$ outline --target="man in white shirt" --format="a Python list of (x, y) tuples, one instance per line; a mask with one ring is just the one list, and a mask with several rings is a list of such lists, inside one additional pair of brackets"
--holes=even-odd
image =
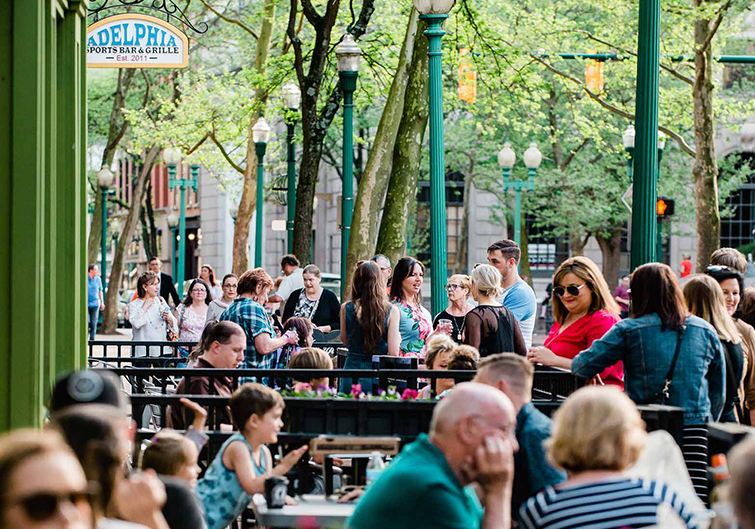
[(502, 286), (504, 290), (502, 297), (498, 300), (512, 312), (518, 323), (527, 348), (530, 348), (535, 324), (537, 303), (533, 289), (518, 275), (518, 266), (521, 255), (520, 247), (513, 241), (505, 239), (493, 243), (487, 250), (488, 263), (498, 269), (502, 277)]
[(283, 256), (280, 262), (281, 270), (285, 276), (274, 294), (269, 297), (268, 301), (273, 303), (277, 302), (281, 302), (281, 313), (286, 302), (293, 291), (304, 288), (303, 277), (303, 271), (300, 267), (300, 262), (294, 255), (288, 254)]

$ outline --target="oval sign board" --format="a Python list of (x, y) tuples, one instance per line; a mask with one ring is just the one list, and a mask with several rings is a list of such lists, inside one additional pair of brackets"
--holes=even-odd
[(155, 17), (136, 14), (123, 14), (106, 18), (93, 24), (87, 28), (87, 66), (98, 68), (182, 68), (188, 66), (188, 39), (185, 34), (173, 26)]

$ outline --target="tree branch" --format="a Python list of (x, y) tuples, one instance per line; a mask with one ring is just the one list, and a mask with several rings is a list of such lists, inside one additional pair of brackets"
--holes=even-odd
[[(608, 103), (601, 98), (584, 85), (581, 81), (568, 74), (557, 69), (550, 64), (534, 54), (530, 53), (531, 57), (555, 74), (574, 83), (578, 86), (592, 99), (606, 109), (629, 120), (635, 120), (635, 115)], [(695, 151), (684, 139), (681, 135), (663, 126), (658, 126), (659, 130), (663, 131), (667, 136), (675, 141), (684, 152), (693, 157), (695, 156)]]
[(194, 152), (210, 137), (210, 133), (208, 132), (191, 148), (184, 153), (188, 156)]
[(568, 166), (572, 161), (576, 154), (589, 143), (590, 139), (585, 137), (581, 144), (574, 149), (570, 151), (565, 161), (562, 163), (561, 168), (562, 171), (565, 171)]
[(224, 147), (217, 139), (213, 131), (212, 133), (208, 133), (210, 138), (220, 151), (225, 160), (232, 166), (235, 170), (243, 175), (245, 174), (245, 170), (231, 159), (229, 155)]
[(293, 46), (295, 57), (294, 64), (299, 87), (304, 87), (303, 55), (301, 43), (296, 30), (296, 17), (298, 9), (298, 0), (291, 0), (291, 2), (287, 32), (290, 41)]
[(704, 54), (710, 45), (713, 38), (717, 32), (722, 22), (725, 12), (730, 8), (732, 4), (732, 0), (728, 0), (720, 9), (717, 16), (712, 29), (710, 30), (706, 39), (701, 48), (695, 53)]
[(256, 32), (246, 25), (237, 19), (231, 18), (219, 12), (210, 5), (208, 4), (206, 0), (200, 0), (203, 5), (221, 19), (227, 22), (238, 26), (248, 33), (256, 40), (259, 38)]
[(301, 0), (303, 13), (312, 26), (316, 26), (320, 25), (324, 17), (318, 13), (312, 4), (310, 0)]

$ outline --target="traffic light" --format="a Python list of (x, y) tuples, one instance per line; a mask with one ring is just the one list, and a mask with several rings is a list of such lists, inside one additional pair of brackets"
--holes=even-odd
[(674, 215), (675, 209), (675, 203), (673, 199), (670, 199), (659, 197), (656, 203), (656, 213), (659, 218), (665, 218)]

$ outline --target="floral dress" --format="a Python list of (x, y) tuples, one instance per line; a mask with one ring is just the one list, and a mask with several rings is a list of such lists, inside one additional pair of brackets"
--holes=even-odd
[(413, 306), (404, 301), (394, 299), (392, 303), (399, 308), (400, 316), (399, 329), (401, 337), (400, 352), (400, 356), (405, 357), (424, 357), (425, 341), (432, 331), (432, 320), (429, 311), (421, 305)]

